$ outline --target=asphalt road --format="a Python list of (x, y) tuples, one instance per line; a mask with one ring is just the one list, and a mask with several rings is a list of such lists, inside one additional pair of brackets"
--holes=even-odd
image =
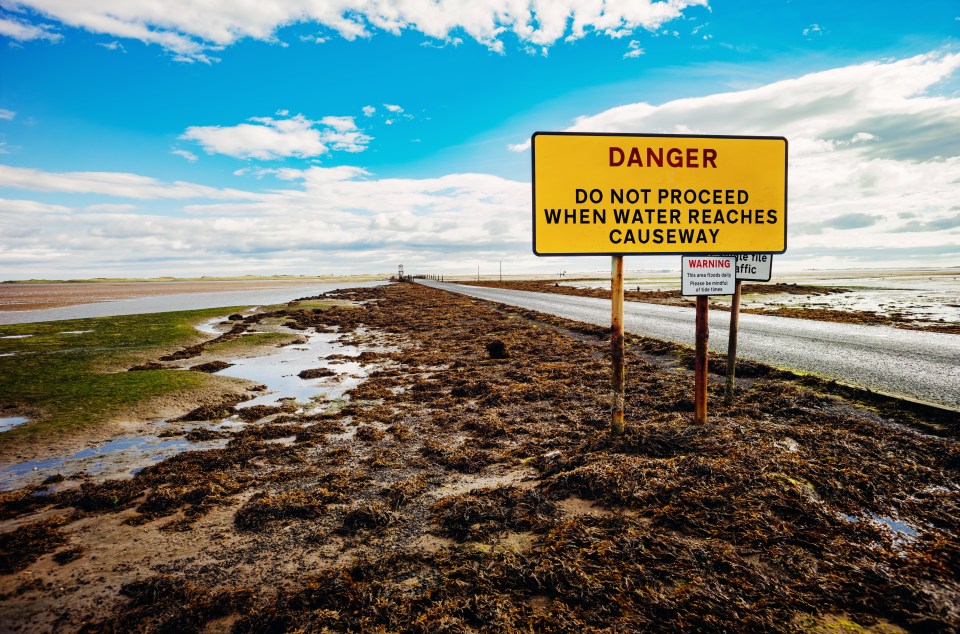
[[(960, 335), (930, 333), (880, 326), (855, 325), (748, 314), (741, 314), (737, 356), (779, 367), (812, 373), (851, 385), (953, 409), (960, 410)], [(467, 286), (419, 279), (425, 285), (492, 301), (604, 326), (610, 323), (610, 300)], [(625, 330), (632, 333), (694, 346), (694, 309), (634, 302), (625, 302)], [(726, 355), (730, 313), (715, 310), (710, 313), (710, 348), (712, 352)]]

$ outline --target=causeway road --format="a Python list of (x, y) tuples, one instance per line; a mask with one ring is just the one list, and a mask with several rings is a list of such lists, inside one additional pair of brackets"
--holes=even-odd
[[(740, 317), (738, 356), (781, 368), (810, 373), (846, 384), (954, 410), (960, 412), (960, 335), (933, 333), (887, 327), (824, 322), (743, 313)], [(610, 324), (610, 300), (553, 294), (478, 287), (427, 280), (416, 280), (425, 285), (490, 301), (537, 311), (604, 327)], [(695, 342), (695, 310), (688, 308), (625, 301), (624, 327), (627, 332), (693, 346)], [(709, 346), (712, 353), (726, 355), (730, 313), (714, 309), (709, 316), (710, 335)]]

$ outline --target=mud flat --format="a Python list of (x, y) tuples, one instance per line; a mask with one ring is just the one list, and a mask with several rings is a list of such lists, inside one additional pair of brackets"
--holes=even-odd
[[(824, 271), (776, 275), (770, 283), (744, 283), (740, 312), (841, 323), (884, 325), (925, 331), (960, 334), (960, 271), (949, 269), (932, 270), (866, 271)], [(587, 278), (562, 280), (551, 279), (460, 281), (468, 285), (590, 297), (609, 298), (610, 279)], [(682, 297), (679, 288), (679, 274), (660, 274), (625, 279), (625, 300), (690, 307), (694, 305), (693, 299)], [(718, 297), (710, 299), (711, 307), (729, 311), (730, 298)]]
[(383, 283), (383, 277), (363, 276), (358, 278), (312, 280), (308, 278), (298, 278), (294, 280), (222, 280), (175, 282), (0, 283), (0, 324), (11, 324), (188, 310), (239, 305), (273, 304), (348, 286), (363, 286)]
[[(623, 438), (608, 437), (608, 343), (604, 329), (486, 303), (419, 285), (401, 284), (337, 293), (355, 305), (312, 308), (306, 303), (271, 312), (271, 317), (304, 334), (336, 332), (342, 345), (390, 342), (390, 348), (363, 356), (369, 376), (323, 408), (257, 410), (242, 427), (221, 429), (223, 447), (179, 454), (123, 479), (87, 483), (42, 495), (34, 486), (0, 495), (0, 622), (11, 631), (454, 632), (493, 631), (954, 631), (960, 624), (960, 450), (957, 420), (894, 401), (840, 394), (828, 384), (745, 363), (738, 402), (723, 406), (721, 376), (712, 377), (709, 425), (692, 425), (691, 354), (676, 345), (631, 337), (628, 343), (628, 426)], [(226, 401), (187, 415), (195, 424), (243, 415), (242, 401)], [(213, 343), (183, 351), (204, 360)]]

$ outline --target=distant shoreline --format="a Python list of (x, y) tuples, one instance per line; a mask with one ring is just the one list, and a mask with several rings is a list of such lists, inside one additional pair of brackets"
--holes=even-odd
[(354, 276), (333, 278), (254, 279), (155, 282), (0, 284), (0, 323), (20, 323), (124, 314), (133, 314), (198, 309), (218, 306), (285, 302), (297, 297), (349, 286), (360, 286), (386, 281), (386, 276)]
[(42, 279), (8, 280), (0, 282), (0, 284), (15, 284), (19, 285), (36, 284), (93, 284), (108, 283), (112, 284), (123, 283), (168, 283), (249, 281), (250, 282), (273, 281), (301, 282), (328, 281), (367, 281), (386, 278), (389, 274), (358, 274), (354, 275), (321, 275), (313, 276), (283, 275), (261, 276), (250, 275), (238, 276), (217, 276), (179, 277), (165, 276), (149, 278), (106, 278), (102, 277), (81, 279)]

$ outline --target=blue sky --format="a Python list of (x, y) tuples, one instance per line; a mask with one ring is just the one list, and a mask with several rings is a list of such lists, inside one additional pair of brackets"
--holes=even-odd
[[(2, 0), (0, 12), (0, 278), (154, 275), (381, 272), (403, 261), (409, 270), (459, 272), (502, 259), (512, 271), (593, 270), (606, 268), (603, 258), (534, 258), (530, 249), (528, 138), (535, 130), (563, 130), (782, 135), (791, 139), (790, 250), (783, 261), (791, 267), (960, 265), (960, 7), (953, 1), (847, 3), (694, 1), (485, 0), (436, 2), (262, 0), (258, 3), (169, 1), (160, 15), (148, 0)], [(631, 258), (627, 268), (673, 268), (673, 258)]]

